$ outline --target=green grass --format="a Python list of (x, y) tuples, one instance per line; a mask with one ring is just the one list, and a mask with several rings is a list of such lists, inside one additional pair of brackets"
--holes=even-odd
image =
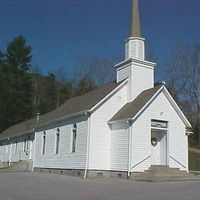
[(189, 151), (189, 170), (198, 171), (200, 171), (200, 153), (196, 153), (196, 152)]

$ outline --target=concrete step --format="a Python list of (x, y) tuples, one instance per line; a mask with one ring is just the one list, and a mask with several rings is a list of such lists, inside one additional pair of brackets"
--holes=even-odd
[(0, 168), (0, 171), (31, 171), (32, 169), (32, 160), (29, 160), (25, 161), (21, 161), (9, 164), (11, 165), (9, 167), (8, 165), (2, 168)]
[(155, 177), (151, 178), (147, 177), (149, 178), (142, 177), (144, 178), (131, 178), (130, 180), (134, 181), (149, 182), (171, 182), (186, 181), (200, 181), (200, 177), (172, 177), (174, 178), (170, 177), (165, 177), (161, 178)]
[(153, 175), (157, 175), (162, 176), (163, 175), (164, 177), (164, 175), (179, 176), (186, 176), (189, 174), (185, 171), (172, 171), (158, 172), (150, 171), (148, 172), (146, 171), (142, 174), (145, 175), (149, 174), (153, 176)]
[(171, 172), (176, 171), (174, 172), (181, 171), (177, 168), (174, 168), (164, 167), (151, 167), (147, 170), (144, 171), (160, 172)]
[(154, 169), (156, 168), (161, 169), (169, 169), (169, 166), (167, 165), (151, 165), (150, 169), (151, 168), (155, 168)]
[(142, 173), (135, 173), (131, 175), (131, 180), (142, 181), (158, 182), (165, 181), (173, 181), (190, 180), (199, 180), (200, 182), (200, 175), (199, 177), (189, 174), (185, 171), (182, 171), (177, 168), (169, 168), (169, 166), (161, 166), (153, 165), (147, 170), (146, 170)]
[(163, 176), (157, 175), (150, 175), (136, 176), (132, 176), (133, 179), (141, 178), (148, 179), (152, 179), (156, 178), (157, 180), (157, 178), (162, 179), (167, 178), (171, 179), (182, 178), (193, 178), (193, 176), (185, 176), (181, 175), (183, 176), (168, 175), (167, 174), (165, 175), (161, 175)]
[(8, 167), (8, 163), (0, 163), (0, 169), (2, 169)]

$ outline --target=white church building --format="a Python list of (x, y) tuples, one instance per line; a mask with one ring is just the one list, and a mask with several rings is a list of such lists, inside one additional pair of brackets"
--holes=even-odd
[(169, 168), (176, 168), (188, 172), (188, 131), (191, 127), (190, 123), (170, 94), (164, 84), (154, 87), (154, 70), (156, 63), (145, 60), (145, 39), (141, 37), (138, 6), (137, 0), (133, 0), (131, 27), (130, 36), (125, 42), (125, 60), (115, 66), (117, 73), (117, 80), (86, 94), (69, 99), (59, 108), (48, 113), (13, 126), (9, 128), (0, 134), (0, 159), (1, 163), (9, 163), (9, 165), (23, 160), (32, 162), (32, 171), (54, 172), (66, 174), (71, 174), (84, 177), (91, 176), (100, 176), (119, 175), (130, 177), (132, 173), (143, 172), (148, 169), (153, 165), (163, 166), (169, 166)]

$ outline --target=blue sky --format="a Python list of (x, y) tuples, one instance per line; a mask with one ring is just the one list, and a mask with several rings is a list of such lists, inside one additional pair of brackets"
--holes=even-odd
[[(105, 58), (124, 57), (124, 40), (128, 37), (130, 18), (130, 0), (0, 0), (0, 49), (4, 50), (8, 42), (18, 35), (23, 35), (34, 50), (32, 51), (33, 57), (32, 64), (41, 67), (44, 74), (59, 67), (65, 67), (67, 71), (73, 71), (74, 67), (74, 62), (81, 56), (93, 56)], [(154, 62), (162, 63), (166, 62), (173, 48), (177, 42), (187, 44), (200, 43), (200, 0), (139, 0), (142, 35), (146, 40), (147, 51), (153, 54), (155, 58)]]

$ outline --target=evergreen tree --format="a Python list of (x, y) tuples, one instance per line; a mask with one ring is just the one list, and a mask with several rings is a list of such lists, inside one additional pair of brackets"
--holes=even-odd
[(31, 46), (28, 46), (24, 37), (23, 36), (19, 36), (15, 38), (8, 44), (6, 55), (6, 60), (9, 67), (15, 71), (25, 73), (29, 71), (30, 69), (31, 64), (30, 63), (32, 58), (31, 51)]
[(0, 88), (1, 92), (0, 97), (0, 118), (1, 122), (0, 127), (0, 131), (1, 131), (16, 123), (29, 119), (32, 115), (32, 84), (30, 76), (28, 72), (30, 67), (31, 57), (30, 52), (31, 54), (31, 47), (27, 45), (25, 39), (21, 36), (15, 38), (8, 44), (7, 49), (5, 54), (0, 51), (0, 68), (1, 72), (0, 83)]

